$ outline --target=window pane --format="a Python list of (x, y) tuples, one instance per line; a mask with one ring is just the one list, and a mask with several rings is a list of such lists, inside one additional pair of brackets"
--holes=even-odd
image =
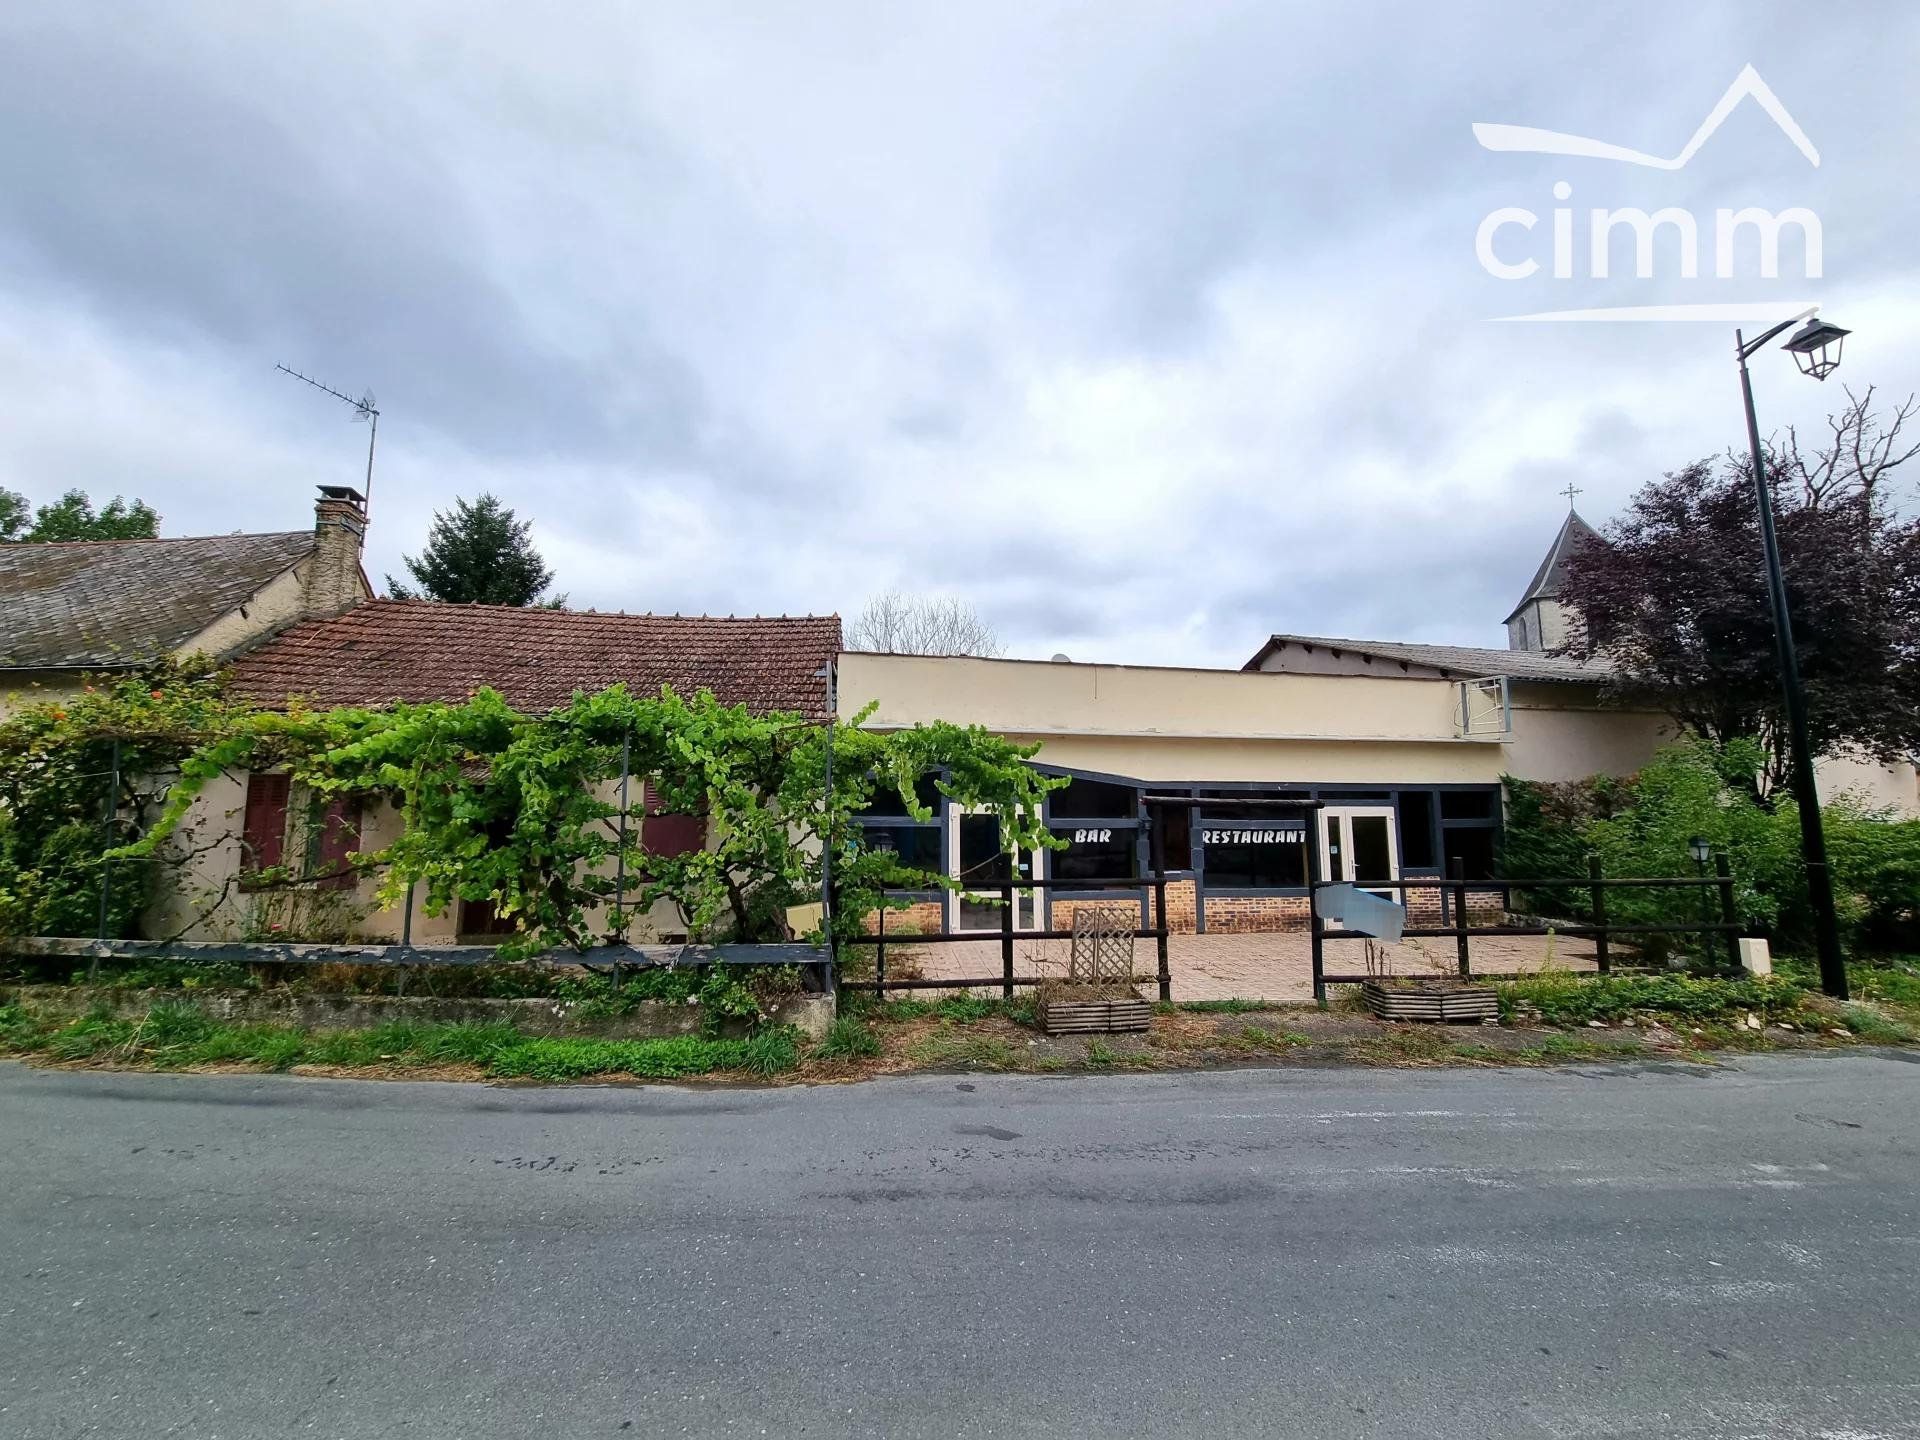
[(1351, 821), (1356, 882), (1364, 883), (1393, 879), (1390, 838), (1390, 823), (1386, 816), (1354, 815)]
[(1068, 850), (1048, 852), (1048, 864), (1053, 878), (1083, 880), (1106, 879), (1126, 880), (1138, 877), (1136, 829), (1092, 826), (1071, 828), (1055, 827), (1051, 830), (1055, 837), (1069, 843)]
[(1306, 835), (1303, 829), (1253, 828), (1208, 830), (1203, 827), (1203, 855), (1206, 885), (1210, 888), (1294, 888), (1306, 885)]
[(1431, 791), (1402, 791), (1398, 800), (1400, 839), (1403, 866), (1415, 869), (1430, 868), (1435, 865), (1433, 830), (1434, 800)]
[(1185, 806), (1156, 806), (1149, 809), (1152, 837), (1151, 862), (1167, 870), (1186, 870), (1192, 865), (1191, 839), (1192, 833), (1191, 825), (1192, 811)]
[(1442, 845), (1448, 877), (1453, 874), (1453, 862), (1457, 858), (1463, 861), (1465, 877), (1470, 880), (1492, 879), (1495, 873), (1494, 855), (1496, 830), (1492, 827), (1461, 827), (1442, 829)]
[(1448, 791), (1441, 793), (1440, 812), (1443, 819), (1492, 819), (1494, 795), (1492, 791)]
[(941, 867), (939, 827), (929, 825), (912, 825), (890, 826), (868, 824), (864, 829), (864, 842), (870, 850), (891, 853), (902, 866), (938, 874)]
[(1060, 818), (1078, 818), (1135, 819), (1138, 813), (1138, 792), (1134, 787), (1077, 778), (1064, 788), (1049, 793), (1050, 815)]
[[(907, 806), (890, 778), (880, 776), (867, 808), (861, 813), (869, 815), (907, 817)], [(938, 815), (941, 797), (937, 787), (937, 776), (930, 774), (921, 778), (914, 791), (920, 803)]]
[[(1307, 812), (1303, 809), (1265, 804), (1240, 803), (1219, 799), (1202, 799), (1200, 812), (1203, 825), (1215, 821), (1268, 822), (1274, 824), (1298, 824)], [(1259, 799), (1296, 798), (1288, 795), (1263, 796)]]
[(959, 878), (970, 884), (983, 885), (999, 884), (1011, 877), (1010, 857), (1002, 847), (1001, 827), (998, 817), (993, 815), (962, 815), (959, 821)]

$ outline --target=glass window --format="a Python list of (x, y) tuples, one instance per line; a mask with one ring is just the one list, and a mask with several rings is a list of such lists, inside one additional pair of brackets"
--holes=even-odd
[(1185, 805), (1150, 806), (1151, 846), (1151, 863), (1166, 870), (1185, 870), (1191, 866), (1192, 810)]
[(1434, 795), (1427, 791), (1401, 791), (1398, 798), (1399, 827), (1403, 866), (1412, 869), (1432, 868), (1436, 864), (1433, 833)]
[(1133, 787), (1075, 777), (1066, 787), (1049, 793), (1050, 814), (1056, 818), (1095, 818), (1133, 821), (1138, 818), (1138, 791)]
[[(881, 776), (877, 781), (875, 790), (863, 814), (877, 816), (908, 817), (907, 806), (890, 778)], [(916, 786), (916, 796), (920, 803), (938, 815), (942, 797), (937, 788), (938, 776), (931, 774), (922, 777)]]
[(895, 826), (869, 823), (863, 826), (863, 840), (868, 850), (891, 853), (900, 865), (937, 874), (941, 868), (940, 830), (937, 826), (908, 824)]
[(1069, 849), (1048, 851), (1048, 863), (1052, 878), (1078, 880), (1130, 880), (1138, 877), (1136, 837), (1139, 832), (1134, 828), (1094, 825), (1069, 828), (1055, 825), (1051, 833), (1058, 839), (1068, 842)]
[(1355, 879), (1361, 884), (1394, 879), (1391, 849), (1391, 821), (1386, 815), (1353, 815), (1350, 821), (1353, 845), (1353, 862)]
[(1208, 825), (1211, 812), (1201, 818), (1205, 882), (1208, 888), (1298, 888), (1306, 885), (1307, 840), (1305, 828), (1245, 825), (1226, 827)]
[(1441, 792), (1440, 803), (1441, 818), (1448, 820), (1491, 819), (1494, 813), (1494, 793), (1488, 790)]
[(1467, 880), (1486, 880), (1495, 876), (1495, 830), (1492, 826), (1445, 827), (1442, 832), (1442, 844), (1446, 874), (1451, 878), (1456, 858), (1464, 862), (1464, 875)]

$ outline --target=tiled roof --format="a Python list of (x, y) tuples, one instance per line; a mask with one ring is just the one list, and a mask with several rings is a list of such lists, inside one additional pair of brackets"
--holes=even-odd
[(1290, 644), (1367, 657), (1392, 664), (1417, 665), (1443, 671), (1449, 678), (1470, 679), (1505, 676), (1518, 680), (1601, 684), (1609, 678), (1612, 670), (1603, 659), (1582, 660), (1532, 651), (1360, 640), (1276, 633), (1244, 669), (1256, 669), (1275, 646)]
[(724, 617), (640, 615), (376, 599), (330, 619), (299, 623), (240, 659), (233, 668), (234, 689), (261, 704), (278, 705), (297, 695), (320, 707), (463, 700), (483, 685), (494, 688), (518, 709), (538, 714), (565, 705), (576, 691), (593, 692), (622, 681), (637, 695), (654, 694), (665, 683), (685, 695), (707, 688), (725, 703), (825, 717), (825, 680), (816, 673), (838, 654), (841, 634), (839, 617)]
[(1601, 539), (1595, 529), (1571, 509), (1523, 596), (1506, 618), (1509, 622), (1531, 602), (1540, 598), (1558, 598), (1564, 590), (1567, 562), (1574, 550), (1585, 541)]
[(49, 668), (122, 665), (148, 661), (178, 648), (313, 550), (317, 537), (309, 531), (150, 540), (0, 543), (0, 668)]

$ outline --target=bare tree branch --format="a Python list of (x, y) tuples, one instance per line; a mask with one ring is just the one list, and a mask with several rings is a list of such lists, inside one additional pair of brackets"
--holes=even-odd
[(1002, 648), (993, 627), (981, 617), (970, 604), (952, 597), (908, 595), (894, 589), (871, 598), (847, 630), (847, 645), (850, 650), (900, 654), (998, 656)]

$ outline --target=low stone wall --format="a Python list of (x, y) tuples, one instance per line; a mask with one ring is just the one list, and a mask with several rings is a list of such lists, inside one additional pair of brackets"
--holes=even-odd
[[(697, 1033), (703, 1017), (699, 1006), (646, 1001), (623, 1015), (583, 1017), (561, 1001), (538, 998), (488, 999), (315, 994), (272, 992), (194, 992), (49, 985), (0, 987), (0, 1002), (14, 1000), (45, 1016), (75, 1019), (103, 1008), (111, 1018), (136, 1018), (160, 1003), (186, 1003), (220, 1021), (290, 1025), (313, 1030), (364, 1029), (395, 1021), (422, 1023), (507, 1023), (533, 1036), (584, 1036), (612, 1039), (645, 1039)], [(771, 1024), (792, 1025), (813, 1040), (823, 1039), (835, 1016), (834, 996), (805, 993), (781, 1003), (769, 1017)], [(744, 1023), (731, 1022), (722, 1033), (744, 1033)]]

